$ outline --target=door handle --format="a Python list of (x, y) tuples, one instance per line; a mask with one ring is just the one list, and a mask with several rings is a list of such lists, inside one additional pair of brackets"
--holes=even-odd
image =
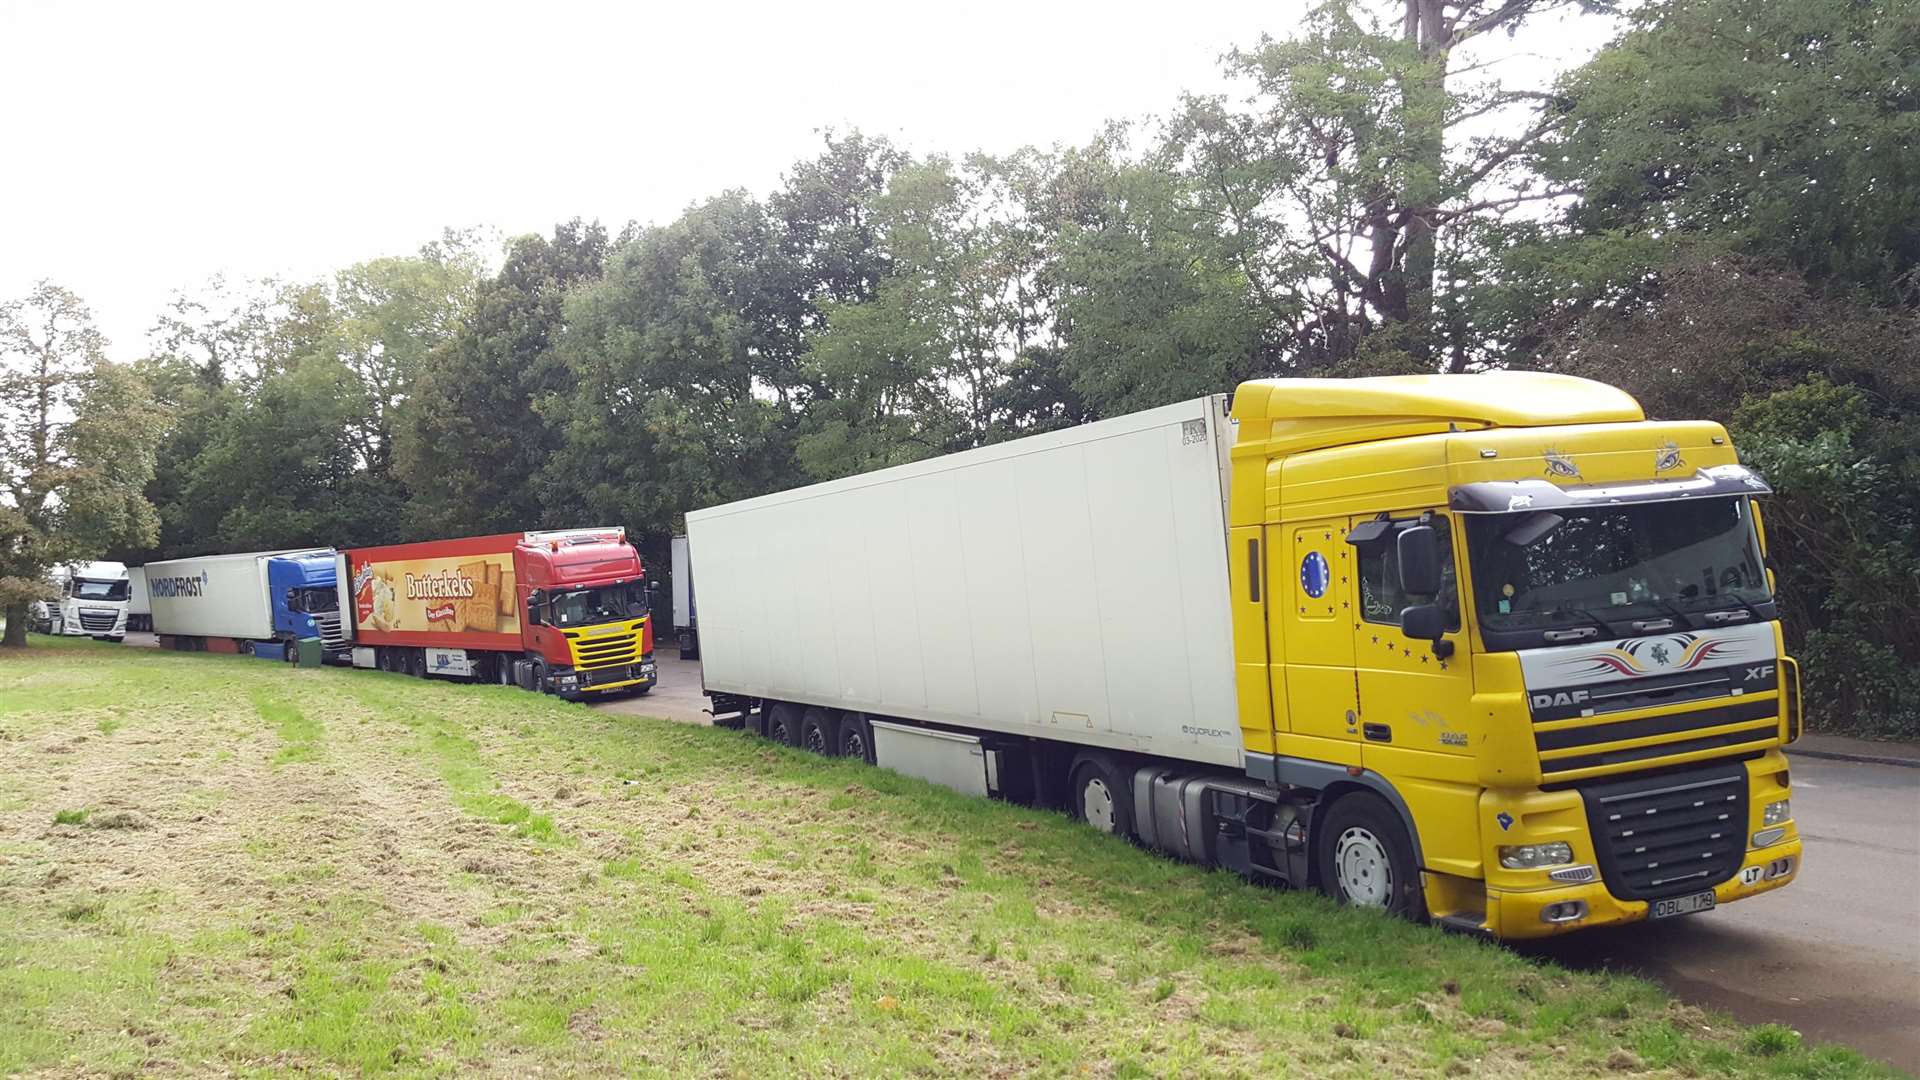
[(1363, 733), (1366, 740), (1381, 742), (1392, 742), (1390, 725), (1370, 722), (1363, 725)]

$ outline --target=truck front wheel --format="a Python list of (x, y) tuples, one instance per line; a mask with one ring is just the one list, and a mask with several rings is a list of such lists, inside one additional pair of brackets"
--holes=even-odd
[(1425, 916), (1423, 889), (1406, 828), (1393, 808), (1375, 795), (1356, 792), (1338, 798), (1318, 821), (1318, 872), (1321, 889), (1334, 899), (1356, 906), (1382, 909), (1398, 916), (1418, 920)]
[(1131, 838), (1133, 834), (1131, 795), (1126, 773), (1109, 754), (1082, 754), (1070, 771), (1075, 813), (1080, 819), (1100, 832)]

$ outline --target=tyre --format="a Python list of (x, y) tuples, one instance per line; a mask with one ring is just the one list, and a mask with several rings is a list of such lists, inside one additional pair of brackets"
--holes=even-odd
[(798, 745), (817, 754), (825, 756), (837, 756), (838, 743), (836, 726), (826, 710), (816, 706), (806, 708), (801, 716)]
[(1423, 889), (1410, 838), (1399, 814), (1379, 796), (1357, 792), (1341, 796), (1327, 809), (1317, 824), (1318, 875), (1322, 890), (1336, 900), (1355, 906), (1377, 908), (1415, 921), (1425, 916)]
[(838, 726), (836, 752), (840, 756), (862, 760), (869, 764), (875, 763), (874, 744), (871, 723), (864, 713), (852, 712), (843, 715)]
[(1109, 754), (1084, 754), (1077, 758), (1070, 773), (1071, 781), (1072, 805), (1077, 817), (1100, 832), (1130, 838), (1134, 835), (1129, 775)]
[(789, 703), (782, 702), (772, 705), (766, 721), (766, 738), (789, 745), (799, 746), (801, 714), (799, 708)]

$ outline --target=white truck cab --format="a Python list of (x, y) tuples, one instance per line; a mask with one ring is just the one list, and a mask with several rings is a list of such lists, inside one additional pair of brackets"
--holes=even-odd
[(121, 562), (83, 562), (56, 567), (50, 574), (51, 582), (58, 592), (56, 600), (36, 604), (33, 613), (36, 627), (44, 633), (68, 636), (90, 636), (100, 640), (120, 642), (126, 634), (131, 586), (127, 567)]

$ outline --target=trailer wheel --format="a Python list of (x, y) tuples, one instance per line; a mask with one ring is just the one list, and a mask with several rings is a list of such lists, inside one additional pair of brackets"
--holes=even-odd
[(864, 713), (850, 712), (843, 715), (838, 726), (837, 752), (839, 756), (861, 760), (869, 764), (875, 764), (875, 756), (871, 723)]
[(1412, 855), (1412, 845), (1398, 813), (1380, 798), (1369, 793), (1354, 792), (1338, 798), (1316, 823), (1318, 837), (1316, 846), (1320, 886), (1331, 898), (1354, 906), (1380, 909), (1416, 921), (1425, 917), (1423, 885)]
[(1081, 754), (1076, 760), (1070, 774), (1074, 809), (1079, 818), (1100, 832), (1131, 838), (1133, 830), (1130, 786), (1127, 782), (1127, 774), (1110, 755), (1102, 753)]
[(799, 745), (801, 716), (799, 708), (789, 703), (781, 702), (773, 705), (766, 721), (766, 737), (771, 740), (793, 746)]
[(836, 725), (825, 709), (816, 706), (805, 708), (800, 721), (799, 746), (822, 756), (836, 756), (838, 749)]

